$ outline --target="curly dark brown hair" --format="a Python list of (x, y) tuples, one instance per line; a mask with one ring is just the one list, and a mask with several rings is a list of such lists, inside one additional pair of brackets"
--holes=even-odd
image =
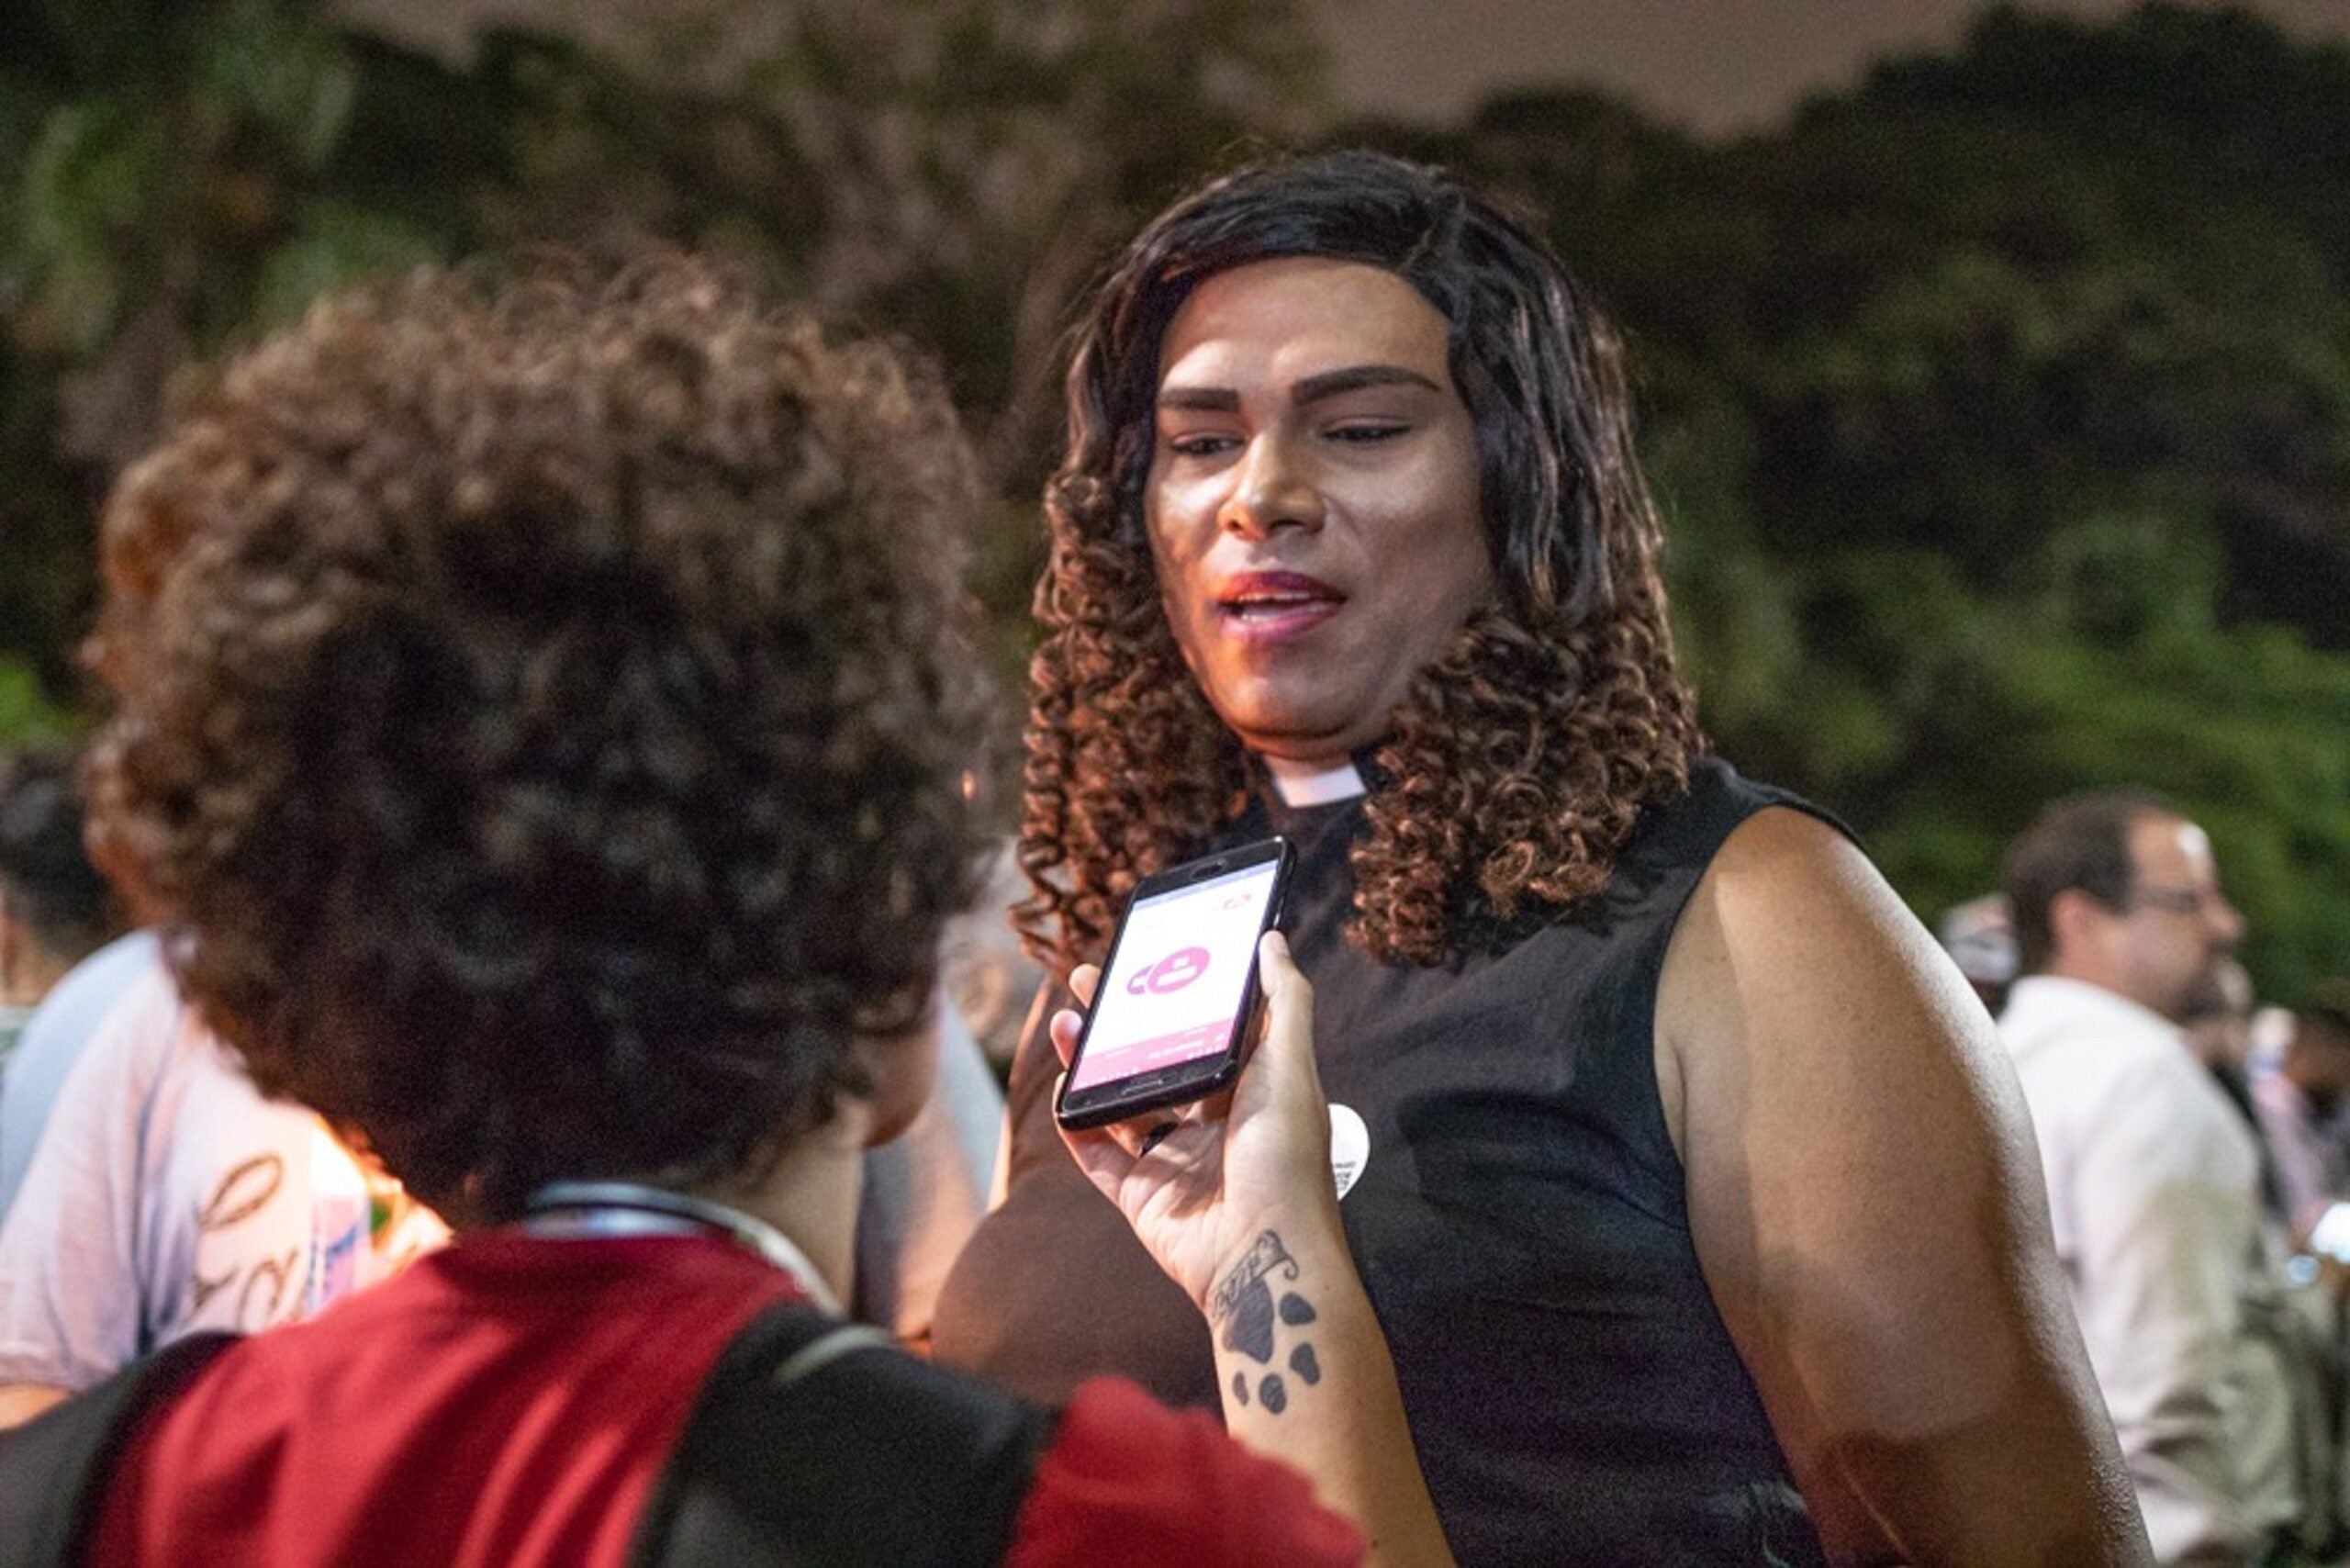
[(797, 1137), (869, 1088), (852, 1042), (919, 1025), (932, 1002), (942, 925), (976, 890), (982, 832), (969, 792), (988, 709), (959, 574), (977, 496), (974, 467), (941, 391), (874, 346), (830, 346), (810, 323), (770, 318), (693, 263), (666, 260), (595, 286), (544, 269), (498, 286), (481, 273), (423, 275), (395, 290), (332, 302), (229, 365), (114, 492), (103, 520), (106, 599), (91, 658), (119, 702), (90, 766), (100, 853), (150, 915), (170, 922), (183, 985), (261, 1082), (352, 1130), (426, 1201), (475, 1223), (509, 1218), (544, 1181), (623, 1175), (688, 1182), (757, 1176)]
[(1448, 320), (1450, 370), (1475, 422), (1483, 514), (1498, 593), (1416, 682), (1374, 757), (1368, 837), (1355, 848), (1355, 939), (1382, 958), (1429, 965), (1551, 917), (1599, 890), (1645, 805), (1681, 793), (1704, 741), (1674, 663), (1659, 568), (1660, 525), (1635, 454), (1617, 340), (1539, 240), (1443, 172), (1364, 151), (1260, 162), (1210, 183), (1154, 219), (1117, 263), (1080, 330), (1067, 382), (1069, 445), (1046, 498), (1052, 548), (1035, 606), (1046, 636), (1033, 661), (1020, 858), (1035, 890), (1015, 914), (1032, 952), (1064, 966), (1101, 956), (1119, 902), (1139, 876), (1199, 851), (1245, 807), (1249, 764), (1186, 669), (1163, 613), (1142, 514), (1161, 339), (1189, 294), (1206, 277), (1251, 262), (1301, 255), (1360, 262), (1393, 272), (1416, 287)]

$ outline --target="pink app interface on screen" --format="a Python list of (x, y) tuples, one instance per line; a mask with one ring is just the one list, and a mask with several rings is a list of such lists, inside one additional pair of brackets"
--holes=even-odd
[(1080, 1089), (1216, 1054), (1224, 1048), (1239, 1005), (1276, 866), (1270, 862), (1136, 905), (1128, 918), (1113, 969), (1104, 979), (1082, 1058), (1072, 1074), (1070, 1088)]

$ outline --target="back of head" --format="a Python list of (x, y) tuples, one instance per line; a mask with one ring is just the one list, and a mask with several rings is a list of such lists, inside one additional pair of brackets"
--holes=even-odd
[(84, 848), (84, 813), (72, 758), (62, 752), (33, 751), (0, 762), (0, 905), (43, 952), (50, 968), (62, 969), (106, 940), (118, 926), (118, 913), (111, 889), (93, 865)]
[(876, 348), (829, 346), (811, 325), (768, 318), (702, 270), (670, 262), (598, 287), (543, 274), (497, 288), (476, 274), (426, 275), (386, 294), (332, 301), (230, 365), (118, 487), (105, 514), (106, 605), (92, 656), (119, 704), (93, 758), (99, 852), (162, 922), (185, 988), (270, 1090), (292, 1095), (357, 1135), (422, 1198), (463, 1219), (502, 1219), (547, 1179), (623, 1175), (698, 1182), (752, 1172), (864, 1086), (853, 1037), (910, 1027), (930, 1004), (941, 925), (970, 896), (979, 835), (964, 789), (986, 711), (958, 573), (975, 493), (971, 465), (940, 393)]
[(2129, 840), (2132, 825), (2147, 816), (2178, 816), (2177, 809), (2150, 791), (2114, 790), (2076, 794), (2052, 803), (2008, 849), (2003, 865), (2003, 889), (2009, 903), (2020, 975), (2045, 973), (2059, 956), (2050, 912), (2059, 894), (2076, 890), (2116, 912), (2129, 904), (2137, 875)]

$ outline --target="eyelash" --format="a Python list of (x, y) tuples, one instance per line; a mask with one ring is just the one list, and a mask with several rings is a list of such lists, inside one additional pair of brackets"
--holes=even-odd
[[(1349, 424), (1334, 427), (1326, 433), (1327, 439), (1349, 444), (1371, 444), (1384, 442), (1406, 434), (1411, 427), (1404, 424), (1379, 423), (1375, 424)], [(1241, 444), (1238, 437), (1226, 435), (1202, 435), (1168, 438), (1168, 448), (1181, 457), (1202, 457), (1213, 455)]]

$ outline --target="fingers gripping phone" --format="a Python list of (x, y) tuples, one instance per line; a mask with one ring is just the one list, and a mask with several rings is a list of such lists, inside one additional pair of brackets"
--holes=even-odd
[(1093, 1126), (1211, 1096), (1229, 1087), (1237, 1075), (1258, 1001), (1257, 944), (1279, 917), (1292, 858), (1287, 841), (1272, 837), (1185, 863), (1143, 879), (1121, 918), (1094, 1000), (1076, 1045), (1056, 1113), (1063, 1126)]

